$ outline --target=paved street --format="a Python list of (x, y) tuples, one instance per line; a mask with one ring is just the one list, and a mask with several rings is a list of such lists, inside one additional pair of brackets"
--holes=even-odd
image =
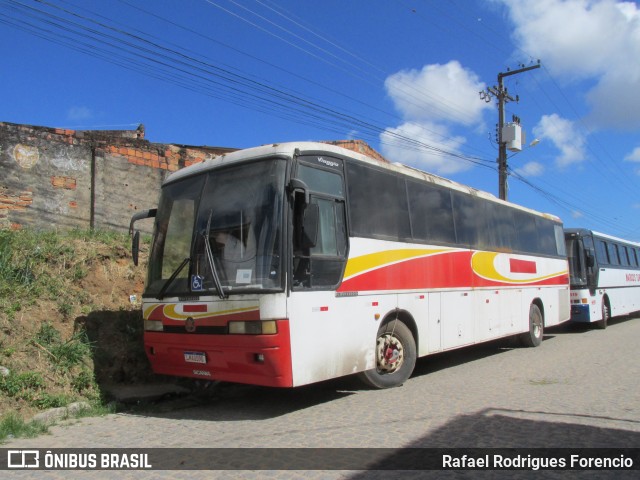
[[(363, 389), (356, 379), (346, 378), (291, 390), (271, 389), (247, 386), (222, 386), (205, 403), (189, 399), (173, 402), (151, 414), (118, 414), (75, 421), (71, 424), (52, 428), (51, 434), (34, 439), (18, 439), (1, 446), (10, 448), (131, 447), (360, 447), (374, 448), (425, 447), (640, 447), (640, 354), (638, 348), (640, 337), (640, 319), (613, 320), (607, 330), (561, 327), (547, 331), (542, 346), (534, 349), (511, 348), (509, 342), (493, 343), (421, 359), (412, 378), (402, 387), (383, 391)], [(93, 478), (270, 478), (388, 478), (391, 472), (315, 471), (205, 472), (201, 471), (131, 472), (102, 471), (89, 474)], [(390, 475), (395, 478), (499, 478), (566, 478), (579, 472), (450, 472), (405, 472)], [(88, 472), (10, 472), (14, 478), (87, 478)], [(635, 478), (637, 472), (591, 472), (580, 472), (581, 478)]]

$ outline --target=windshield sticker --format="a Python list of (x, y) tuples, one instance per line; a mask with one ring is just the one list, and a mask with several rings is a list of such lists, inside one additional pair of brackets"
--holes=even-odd
[(204, 280), (203, 276), (197, 275), (192, 275), (191, 278), (191, 290), (194, 291), (202, 291), (203, 289), (203, 280)]
[(252, 273), (252, 269), (238, 269), (236, 275), (236, 283), (239, 284), (249, 284), (251, 283)]

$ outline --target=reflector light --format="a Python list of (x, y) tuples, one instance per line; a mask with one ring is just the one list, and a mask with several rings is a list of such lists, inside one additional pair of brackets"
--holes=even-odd
[(584, 304), (588, 304), (589, 302), (588, 298), (582, 298), (581, 301)]

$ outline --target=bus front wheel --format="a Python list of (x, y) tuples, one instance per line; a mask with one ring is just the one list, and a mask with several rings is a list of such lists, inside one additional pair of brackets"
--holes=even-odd
[(610, 310), (609, 305), (606, 298), (603, 299), (602, 308), (602, 318), (600, 321), (596, 322), (596, 326), (600, 329), (606, 329), (608, 325), (608, 323), (610, 319)]
[(397, 319), (387, 323), (378, 331), (375, 351), (376, 363), (376, 368), (361, 373), (360, 378), (368, 385), (374, 388), (389, 388), (402, 385), (412, 374), (416, 361), (416, 344), (410, 329), (401, 321)]
[(530, 307), (529, 318), (529, 331), (521, 334), (520, 338), (525, 347), (536, 347), (541, 344), (543, 337), (544, 325), (542, 313), (537, 305), (532, 303)]

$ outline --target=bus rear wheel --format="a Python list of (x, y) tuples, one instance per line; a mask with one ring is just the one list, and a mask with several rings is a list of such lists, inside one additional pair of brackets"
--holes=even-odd
[(360, 378), (369, 386), (380, 389), (400, 386), (409, 378), (413, 371), (416, 361), (416, 345), (412, 333), (406, 325), (400, 320), (396, 319), (387, 323), (378, 331), (375, 351), (376, 361), (376, 368), (360, 373)]
[(520, 338), (523, 345), (527, 347), (536, 347), (540, 345), (543, 339), (544, 323), (542, 313), (537, 305), (532, 303), (530, 307), (529, 316), (529, 331), (521, 334)]

